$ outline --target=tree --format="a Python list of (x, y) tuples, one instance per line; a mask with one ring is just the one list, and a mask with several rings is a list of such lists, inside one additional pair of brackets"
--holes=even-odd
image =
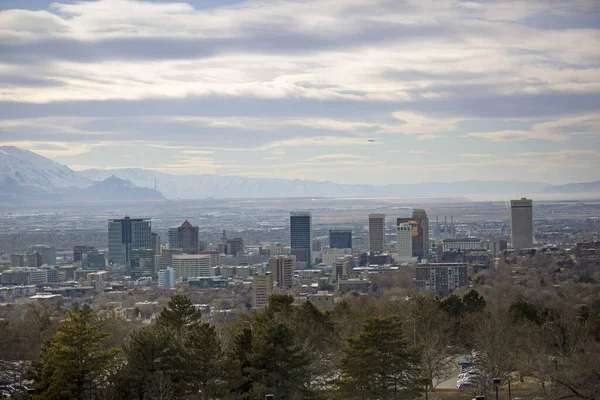
[(295, 344), (295, 332), (288, 324), (281, 322), (272, 322), (265, 325), (254, 327), (259, 331), (254, 333), (252, 352), (250, 356), (249, 377), (253, 387), (250, 398), (257, 399), (263, 399), (265, 394), (274, 394), (276, 398), (287, 399), (304, 399), (307, 393), (309, 357), (308, 353)]
[(235, 399), (245, 400), (249, 399), (252, 391), (253, 385), (250, 374), (252, 347), (252, 330), (248, 328), (244, 328), (241, 332), (237, 334), (234, 340), (233, 346), (227, 357), (230, 373), (228, 377), (230, 392)]
[(340, 391), (344, 398), (353, 399), (412, 399), (421, 393), (424, 382), (420, 367), (421, 348), (410, 345), (404, 334), (401, 319), (395, 315), (386, 317), (371, 317), (366, 320), (362, 330), (359, 334), (348, 339), (341, 364), (341, 372)]
[(486, 301), (477, 291), (473, 289), (463, 296), (462, 301), (464, 305), (464, 309), (466, 313), (470, 313), (481, 312), (485, 309), (486, 305)]
[(180, 295), (176, 295), (172, 297), (167, 306), (160, 314), (157, 321), (157, 325), (173, 330), (177, 333), (181, 333), (184, 328), (188, 328), (201, 324), (202, 312), (195, 307), (187, 296)]
[(77, 312), (69, 311), (67, 320), (61, 324), (56, 333), (48, 342), (42, 350), (41, 360), (35, 367), (36, 378), (33, 386), (39, 393), (35, 396), (40, 399), (86, 399), (90, 398), (103, 387), (110, 369), (110, 365), (119, 350), (114, 348), (106, 350), (101, 346), (103, 341), (109, 334), (101, 331), (102, 324), (96, 321), (94, 312), (88, 307), (84, 306)]
[(201, 399), (207, 399), (219, 397), (224, 382), (221, 345), (214, 327), (209, 324), (201, 322), (202, 314), (186, 296), (174, 296), (160, 314), (156, 325), (136, 332), (131, 335), (131, 340), (125, 351), (127, 360), (123, 373), (127, 378), (119, 383), (121, 391), (142, 399), (149, 398), (169, 398), (169, 396), (187, 396), (191, 394)]

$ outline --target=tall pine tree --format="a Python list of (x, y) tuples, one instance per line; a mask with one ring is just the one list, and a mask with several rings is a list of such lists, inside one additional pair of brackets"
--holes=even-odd
[(70, 311), (67, 320), (61, 324), (56, 333), (43, 348), (40, 361), (35, 368), (36, 378), (33, 386), (37, 391), (36, 398), (48, 400), (71, 399), (88, 399), (95, 398), (98, 392), (105, 386), (107, 375), (110, 371), (110, 365), (119, 349), (103, 349), (102, 342), (109, 334), (101, 331), (102, 324), (96, 320), (94, 312), (88, 307), (84, 306), (77, 312)]
[(411, 346), (409, 342), (405, 337), (400, 318), (396, 316), (387, 317), (372, 317), (367, 319), (361, 332), (348, 340), (341, 363), (341, 369), (340, 392), (344, 399), (379, 399), (384, 400), (413, 399), (421, 392), (423, 385), (422, 373), (419, 366), (421, 353), (419, 348)]

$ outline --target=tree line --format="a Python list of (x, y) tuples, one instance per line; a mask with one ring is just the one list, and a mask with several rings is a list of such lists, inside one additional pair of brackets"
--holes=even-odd
[(31, 308), (25, 318), (32, 325), (25, 336), (43, 344), (30, 372), (35, 393), (20, 395), (41, 399), (261, 399), (271, 393), (278, 399), (414, 399), (436, 389), (438, 383), (451, 377), (455, 372), (457, 360), (474, 350), (484, 355), (480, 361), (481, 375), (477, 393), (489, 394), (493, 379), (534, 382), (545, 399), (573, 398), (592, 399), (600, 395), (600, 303), (592, 299), (586, 303), (533, 299), (521, 296), (505, 303), (500, 296), (491, 296), (491, 303), (475, 290), (440, 298), (414, 292), (401, 297), (347, 296), (330, 312), (323, 312), (309, 302), (295, 306), (293, 296), (282, 294), (273, 295), (264, 309), (241, 314), (237, 320), (215, 325), (205, 322), (201, 312), (186, 296), (174, 295), (154, 325), (124, 329), (127, 322), (115, 319), (103, 320), (87, 305), (70, 311), (58, 325), (39, 309)]

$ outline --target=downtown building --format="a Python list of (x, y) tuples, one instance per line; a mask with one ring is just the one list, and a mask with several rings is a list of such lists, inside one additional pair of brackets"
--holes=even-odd
[(329, 247), (333, 249), (352, 249), (352, 228), (338, 228), (334, 229), (329, 229)]
[(269, 259), (268, 265), (274, 281), (277, 281), (279, 286), (284, 289), (291, 289), (293, 285), (294, 272), (295, 256), (279, 256), (277, 257), (273, 257)]
[(409, 223), (401, 223), (397, 225), (396, 246), (396, 250), (399, 261), (404, 262), (411, 262), (416, 259), (413, 256), (413, 243), (412, 228)]
[(519, 200), (511, 200), (511, 244), (514, 249), (533, 248), (533, 201), (530, 199), (522, 198)]
[(256, 274), (253, 276), (252, 297), (252, 303), (253, 307), (258, 308), (266, 306), (269, 298), (273, 293), (274, 284), (273, 279), (273, 275), (269, 272), (262, 274)]
[(180, 227), (172, 227), (168, 229), (169, 248), (174, 249), (182, 249), (183, 253), (188, 254), (199, 254), (199, 226), (193, 226), (187, 219)]
[(212, 271), (211, 256), (207, 254), (181, 254), (172, 256), (172, 267), (175, 272), (176, 282), (186, 281), (192, 278), (213, 276)]
[(296, 257), (296, 261), (303, 262), (308, 264), (312, 263), (312, 217), (310, 212), (290, 212), (290, 232), (291, 254)]
[(369, 216), (368, 226), (369, 228), (369, 251), (371, 255), (377, 253), (383, 253), (385, 246), (385, 214), (371, 213)]
[(458, 288), (468, 286), (467, 265), (464, 263), (433, 263), (429, 264), (416, 266), (414, 284), (415, 288), (431, 291), (443, 294), (447, 294)]
[(123, 265), (129, 268), (133, 257), (133, 251), (137, 249), (152, 249), (152, 243), (151, 220), (146, 218), (136, 219), (126, 217), (122, 219), (111, 219), (108, 223), (109, 259), (109, 264), (116, 264)]

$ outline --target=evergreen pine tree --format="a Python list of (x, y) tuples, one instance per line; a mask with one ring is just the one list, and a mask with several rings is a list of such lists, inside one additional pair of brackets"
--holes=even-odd
[(98, 391), (105, 386), (107, 376), (110, 371), (110, 364), (119, 349), (104, 350), (101, 343), (109, 334), (101, 331), (102, 324), (96, 321), (94, 312), (88, 307), (84, 305), (78, 312), (69, 311), (67, 320), (60, 325), (55, 335), (47, 342), (42, 351), (41, 360), (35, 367), (36, 378), (33, 386), (37, 391), (36, 398), (49, 400), (70, 399), (88, 399), (95, 398)]
[(341, 364), (342, 377), (340, 384), (340, 390), (344, 399), (379, 399), (383, 400), (396, 399), (413, 399), (420, 393), (423, 383), (419, 366), (420, 358), (420, 349), (410, 345), (404, 334), (402, 327), (402, 321), (396, 316), (388, 317), (372, 317), (367, 319), (361, 332), (348, 340)]

